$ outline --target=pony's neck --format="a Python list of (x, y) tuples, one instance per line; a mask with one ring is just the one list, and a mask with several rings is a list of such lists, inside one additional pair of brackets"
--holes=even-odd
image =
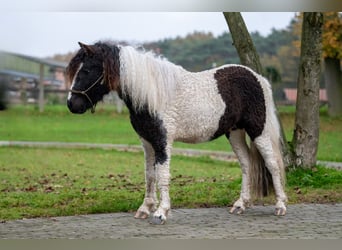
[(132, 103), (132, 107), (136, 110), (143, 109), (141, 108), (147, 109), (150, 114), (161, 112), (168, 106), (174, 96), (177, 84), (180, 80), (180, 76), (183, 68), (171, 63), (164, 59), (158, 58), (150, 52), (139, 52), (132, 47), (120, 47), (120, 86), (123, 98), (127, 95)]

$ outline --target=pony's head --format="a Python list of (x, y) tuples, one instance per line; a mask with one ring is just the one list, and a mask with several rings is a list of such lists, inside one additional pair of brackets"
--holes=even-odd
[(67, 78), (71, 86), (67, 101), (67, 105), (70, 111), (73, 113), (81, 114), (85, 112), (89, 109), (94, 113), (97, 102), (102, 100), (104, 95), (108, 94), (112, 90), (118, 90), (119, 84), (119, 67), (119, 48), (114, 45), (110, 45), (100, 42), (93, 45), (86, 45), (80, 42), (79, 44), (81, 48), (71, 60), (66, 70)]

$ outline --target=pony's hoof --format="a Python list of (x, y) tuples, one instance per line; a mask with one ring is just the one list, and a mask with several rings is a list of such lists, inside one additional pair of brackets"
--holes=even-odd
[(239, 215), (244, 213), (245, 209), (242, 207), (238, 207), (234, 206), (230, 209), (229, 213), (234, 214), (235, 214)]
[(145, 219), (149, 217), (149, 214), (145, 212), (139, 211), (137, 211), (134, 217), (134, 218), (139, 219)]
[(166, 219), (162, 217), (164, 216), (161, 215), (157, 217), (155, 216), (153, 216), (150, 221), (150, 224), (157, 225), (162, 225), (166, 223)]
[(286, 208), (276, 208), (275, 211), (275, 215), (278, 216), (284, 216), (286, 213)]

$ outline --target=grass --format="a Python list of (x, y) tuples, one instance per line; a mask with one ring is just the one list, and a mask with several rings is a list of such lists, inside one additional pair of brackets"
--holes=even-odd
[[(46, 141), (84, 142), (140, 145), (139, 139), (130, 124), (127, 111), (122, 114), (117, 114), (112, 107), (99, 105), (95, 114), (87, 113), (83, 115), (74, 115), (69, 112), (65, 106), (46, 106), (46, 112), (41, 114), (32, 106), (23, 107), (21, 106), (15, 106), (8, 110), (0, 113), (0, 140)], [(340, 149), (342, 145), (342, 117), (334, 118), (330, 118), (327, 114), (326, 108), (322, 108), (320, 116), (320, 141), (317, 156), (319, 160), (338, 161), (342, 162), (342, 155)], [(224, 136), (211, 142), (199, 144), (193, 144), (175, 143), (174, 147), (212, 150), (221, 151), (231, 151), (230, 145)], [(292, 138), (294, 123), (294, 107), (289, 106), (287, 107), (280, 107), (280, 116), (288, 141)]]
[[(0, 220), (6, 220), (37, 217), (43, 217), (82, 214), (133, 211), (138, 208), (144, 197), (144, 178), (143, 153), (119, 152), (112, 150), (76, 149), (53, 149), (8, 147), (10, 148), (0, 148), (1, 161), (0, 166)], [(214, 160), (207, 157), (192, 158), (180, 156), (173, 156), (171, 166), (171, 184), (170, 193), (173, 208), (180, 207), (184, 208), (230, 206), (239, 196), (241, 180), (241, 172), (238, 163)], [(333, 170), (318, 166), (313, 170), (291, 170), (287, 175), (287, 184), (286, 191), (289, 196), (290, 203), (307, 202), (342, 202), (342, 171)], [(268, 197), (255, 203), (274, 204), (274, 197)]]
[[(0, 149), (0, 220), (5, 220), (25, 218), (125, 211), (133, 211), (138, 208), (144, 197), (144, 173), (142, 153), (120, 152), (113, 150), (81, 149), (57, 149), (7, 147)], [(0, 112), (0, 140), (90, 142), (128, 144), (139, 144), (138, 137), (130, 126), (128, 114), (116, 114), (113, 109), (100, 106), (94, 115), (88, 113), (82, 116), (72, 115), (62, 106), (53, 107), (47, 106), (46, 113), (40, 114), (32, 107), (16, 107), (4, 112)], [(238, 164), (214, 160), (207, 157), (191, 157), (173, 156), (171, 166), (172, 179), (170, 193), (173, 207), (189, 207), (229, 206), (238, 198), (241, 184), (241, 172)], [(312, 170), (295, 169), (288, 172), (286, 189), (290, 203), (307, 202), (342, 202), (342, 172), (318, 166)], [(328, 118), (324, 109), (321, 113), (321, 128), (318, 158), (322, 160), (342, 161), (340, 151), (342, 139), (342, 118)], [(225, 151), (229, 149), (226, 139), (222, 138), (213, 142), (196, 145), (176, 144), (175, 146)], [(289, 139), (293, 130), (294, 111), (287, 107), (281, 110), (281, 119)], [(274, 197), (256, 201), (257, 203), (274, 204)]]
[(330, 169), (320, 166), (316, 166), (313, 170), (307, 169), (300, 169), (292, 170), (287, 173), (287, 192), (290, 203), (338, 203), (342, 202), (342, 171)]
[[(0, 163), (1, 180), (0, 185), (0, 219), (11, 219), (41, 216), (53, 216), (90, 213), (127, 211), (136, 210), (142, 201), (144, 194), (144, 176), (143, 153), (134, 153), (103, 150), (80, 150), (25, 148), (18, 148), (0, 148), (0, 155), (5, 155)], [(171, 195), (174, 207), (223, 206), (231, 203), (238, 194), (240, 183), (240, 169), (236, 163), (228, 163), (220, 161), (215, 161), (205, 157), (192, 159), (187, 157), (175, 156), (172, 160), (172, 180)]]
[[(16, 140), (27, 141), (53, 141), (76, 142), (106, 143), (136, 145), (140, 145), (140, 140), (130, 124), (129, 115), (127, 111), (122, 114), (116, 113), (114, 109), (107, 106), (98, 105), (95, 115), (89, 112), (82, 115), (76, 115), (72, 114), (63, 106), (47, 106), (46, 111), (41, 115), (33, 106), (24, 107), (20, 106), (16, 106), (4, 112), (0, 112), (0, 140), (7, 140), (12, 141)], [(226, 138), (223, 137), (211, 142), (193, 145), (175, 142), (175, 147), (185, 148), (208, 149), (225, 151), (232, 150)]]
[[(342, 116), (333, 118), (328, 116), (327, 111), (327, 107), (325, 106), (320, 109), (320, 122), (319, 141), (317, 157), (319, 159), (317, 160), (342, 162), (342, 155), (341, 151), (342, 143)], [(282, 123), (286, 137), (288, 141), (292, 140), (293, 133), (295, 120), (295, 107), (291, 106), (286, 106), (284, 107), (279, 107), (278, 110), (280, 114), (280, 119)]]
[(7, 111), (0, 113), (0, 120), (5, 121), (0, 123), (0, 140), (7, 140), (40, 141), (54, 141), (77, 142), (111, 143), (124, 144), (139, 144), (139, 139), (130, 125), (129, 118), (127, 113), (120, 115), (109, 109), (97, 109), (96, 116), (89, 113), (82, 115), (74, 115), (67, 111), (66, 107), (60, 106), (55, 107), (47, 106), (47, 110), (42, 115), (31, 106), (25, 107), (14, 107)]

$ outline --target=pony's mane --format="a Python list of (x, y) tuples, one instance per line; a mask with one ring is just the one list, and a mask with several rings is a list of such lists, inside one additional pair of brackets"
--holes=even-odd
[(172, 63), (163, 58), (158, 57), (151, 52), (138, 51), (134, 48), (130, 46), (120, 47), (120, 85), (123, 96), (129, 96), (132, 101), (133, 107), (137, 110), (143, 108), (147, 108), (150, 114), (155, 114), (163, 110), (174, 97), (177, 82), (179, 81), (180, 73), (183, 69), (183, 68)]
[[(93, 45), (88, 46), (94, 51), (92, 56), (101, 58), (103, 61), (104, 79), (107, 84), (111, 90), (117, 90), (119, 85), (119, 48), (116, 46), (108, 43), (98, 42)], [(70, 84), (74, 78), (78, 71), (80, 66), (83, 62), (84, 58), (87, 56), (87, 52), (81, 48), (71, 60), (66, 70), (66, 76), (70, 86)]]
[(66, 69), (66, 79), (68, 83), (69, 87), (70, 86), (80, 66), (83, 61), (83, 59), (85, 56), (85, 52), (81, 49), (80, 49), (71, 60), (68, 65)]
[[(143, 108), (147, 108), (150, 114), (155, 114), (163, 110), (174, 97), (177, 82), (179, 82), (180, 74), (183, 68), (172, 63), (163, 58), (157, 56), (151, 52), (140, 51), (130, 46), (119, 46), (106, 42), (99, 42), (93, 45), (89, 45), (94, 56), (101, 58), (103, 60), (104, 78), (110, 89), (116, 91), (121, 91), (124, 98), (129, 97), (132, 102), (133, 108), (138, 111)], [(88, 53), (82, 47), (71, 60), (66, 70), (67, 80), (71, 83)]]

